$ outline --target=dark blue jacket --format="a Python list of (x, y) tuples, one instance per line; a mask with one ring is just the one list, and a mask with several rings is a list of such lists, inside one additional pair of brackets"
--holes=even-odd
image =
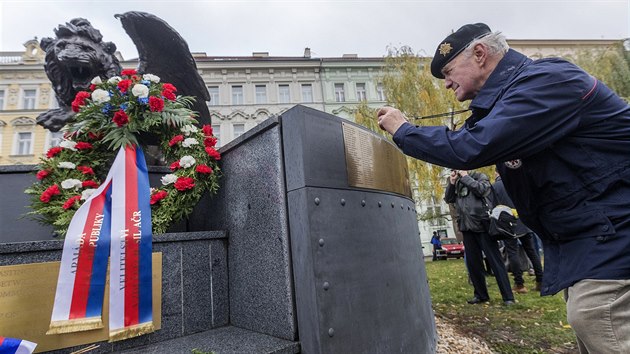
[(500, 62), (470, 105), (473, 113), (462, 130), (451, 131), (445, 127), (416, 127), (406, 122), (394, 135), (394, 140), (406, 154), (432, 163), (457, 169), (472, 169), (496, 163), (506, 189), (524, 222), (543, 239), (545, 255), (545, 270), (542, 295), (553, 294), (583, 279), (630, 279), (630, 106), (603, 84), (573, 64), (557, 58), (550, 58), (534, 61), (510, 49)]

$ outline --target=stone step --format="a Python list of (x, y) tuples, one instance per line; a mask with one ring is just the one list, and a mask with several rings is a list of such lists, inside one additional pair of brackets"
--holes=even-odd
[(193, 354), (194, 349), (201, 353), (228, 354), (245, 354), (249, 353), (264, 354), (292, 354), (300, 352), (300, 346), (299, 342), (294, 342), (233, 326), (228, 326), (219, 328), (152, 344), (122, 351), (119, 353), (126, 354)]

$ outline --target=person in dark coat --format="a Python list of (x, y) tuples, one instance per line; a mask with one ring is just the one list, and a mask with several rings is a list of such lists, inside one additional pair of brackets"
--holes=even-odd
[(463, 26), (440, 42), (431, 63), (431, 72), (436, 78), (444, 79), (446, 88), (453, 90), (458, 101), (470, 100), (471, 114), (462, 129), (454, 132), (443, 126), (416, 126), (409, 123), (403, 113), (392, 107), (383, 107), (377, 113), (379, 125), (391, 134), (395, 143), (406, 154), (434, 164), (457, 169), (473, 169), (495, 163), (508, 194), (514, 203), (520, 217), (542, 240), (545, 257), (544, 275), (541, 295), (552, 295), (563, 290), (567, 301), (567, 320), (576, 333), (580, 353), (630, 353), (630, 106), (603, 83), (568, 61), (558, 58), (531, 59), (509, 48), (505, 37), (499, 32), (492, 32), (486, 24), (476, 23)]
[[(543, 270), (540, 258), (535, 246), (534, 240), (535, 236), (532, 230), (527, 227), (519, 218), (516, 223), (514, 231), (518, 235), (522, 235), (517, 239), (507, 239), (503, 240), (505, 245), (511, 270), (514, 278), (514, 287), (512, 290), (517, 293), (527, 293), (528, 291), (524, 284), (523, 273), (520, 262), (519, 249), (521, 244), (534, 270), (536, 285), (534, 291), (540, 291), (543, 277)], [(493, 190), (493, 205), (504, 205), (514, 209), (514, 205), (509, 197), (503, 185), (501, 178), (497, 173), (495, 182), (492, 186)]]
[(486, 198), (491, 190), (489, 179), (485, 174), (475, 171), (470, 172), (453, 170), (449, 176), (444, 200), (448, 203), (454, 203), (457, 214), (457, 225), (463, 236), (465, 256), (471, 281), (474, 289), (474, 297), (467, 302), (471, 305), (489, 301), (489, 296), (486, 284), (483, 256), (484, 253), (496, 280), (505, 305), (510, 305), (514, 303), (514, 298), (507, 273), (496, 241), (492, 240), (487, 232), (489, 221), (488, 206)]
[(436, 233), (438, 232), (434, 231), (433, 234), (431, 241), (431, 243), (433, 247), (433, 259), (431, 260), (435, 261), (438, 259), (437, 256), (438, 250), (441, 249), (441, 245), (440, 236)]

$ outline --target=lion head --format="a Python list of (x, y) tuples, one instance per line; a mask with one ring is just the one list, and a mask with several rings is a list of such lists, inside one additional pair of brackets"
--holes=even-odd
[(97, 76), (105, 79), (117, 75), (121, 72), (121, 66), (115, 55), (116, 47), (113, 42), (103, 42), (101, 33), (93, 27), (87, 19), (77, 18), (64, 25), (60, 25), (55, 31), (56, 38), (43, 38), (40, 44), (41, 48), (46, 52), (44, 68), (56, 94), (60, 109), (47, 112), (38, 117), (38, 123), (53, 131), (58, 131), (73, 114), (70, 108), (72, 102), (79, 91), (88, 89), (92, 79)]

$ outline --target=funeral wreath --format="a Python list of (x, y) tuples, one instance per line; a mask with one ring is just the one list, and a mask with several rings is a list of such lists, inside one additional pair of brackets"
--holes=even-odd
[(177, 88), (169, 83), (162, 83), (158, 76), (150, 74), (139, 75), (135, 70), (123, 70), (120, 76), (115, 76), (104, 81), (99, 76), (93, 79), (89, 90), (78, 92), (71, 106), (76, 113), (73, 119), (64, 129), (64, 140), (57, 146), (49, 149), (38, 165), (37, 180), (26, 192), (32, 196), (31, 206), (33, 211), (29, 213), (42, 223), (52, 225), (57, 234), (64, 237), (74, 213), (79, 207), (102, 183), (116, 153), (121, 147), (143, 145), (143, 138), (149, 136), (157, 137), (161, 151), (172, 171), (161, 178), (161, 185), (151, 189), (150, 201), (153, 233), (164, 233), (171, 224), (187, 216), (205, 192), (216, 193), (220, 174), (218, 163), (220, 155), (215, 148), (216, 141), (211, 126), (196, 127), (196, 113), (189, 109), (195, 98), (177, 95)]

